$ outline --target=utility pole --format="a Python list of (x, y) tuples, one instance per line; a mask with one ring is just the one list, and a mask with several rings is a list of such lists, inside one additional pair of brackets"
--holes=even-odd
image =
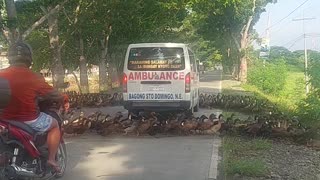
[[(270, 50), (269, 46), (270, 40), (270, 10), (268, 13), (268, 22), (266, 32), (266, 37), (268, 44), (268, 49), (269, 47), (268, 52), (269, 50), (268, 55), (268, 59), (270, 56)], [(263, 61), (263, 65), (265, 66), (266, 60), (265, 58)]]
[(270, 12), (269, 10), (268, 16), (268, 20), (267, 29), (266, 27), (265, 32), (262, 39), (260, 53), (259, 57), (263, 59), (263, 65), (264, 67), (266, 63), (266, 59), (270, 57)]
[(303, 26), (304, 42), (304, 47), (305, 69), (305, 76), (306, 90), (306, 94), (310, 93), (309, 92), (309, 82), (308, 71), (307, 73), (308, 69), (308, 59), (307, 42), (306, 38), (307, 36), (305, 30), (305, 21), (308, 20), (313, 20), (317, 18), (311, 17), (308, 18), (304, 17), (304, 13), (303, 16), (303, 18), (295, 19), (292, 20), (295, 21), (303, 21)]

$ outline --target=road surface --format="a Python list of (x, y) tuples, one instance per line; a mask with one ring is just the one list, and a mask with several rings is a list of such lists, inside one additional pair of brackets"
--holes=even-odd
[[(68, 160), (68, 168), (65, 176), (62, 180), (199, 180), (216, 179), (218, 172), (218, 151), (221, 141), (219, 137), (207, 136), (191, 136), (169, 137), (162, 137), (158, 138), (152, 137), (103, 137), (92, 134), (87, 134), (80, 136), (66, 139), (69, 159)], [(201, 92), (219, 93), (221, 86), (221, 71), (212, 71), (206, 73), (201, 76)], [(104, 112), (113, 114), (118, 111), (127, 112), (121, 107), (112, 107), (99, 109)], [(202, 109), (195, 115), (209, 114), (213, 112), (222, 113), (216, 110), (211, 110)], [(87, 109), (89, 113), (97, 109)]]

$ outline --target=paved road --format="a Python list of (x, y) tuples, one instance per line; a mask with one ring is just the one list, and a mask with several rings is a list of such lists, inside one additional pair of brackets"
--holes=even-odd
[[(67, 147), (69, 156), (68, 169), (63, 180), (158, 180), (200, 180), (215, 179), (217, 175), (218, 151), (221, 141), (219, 137), (205, 136), (164, 137), (159, 138), (151, 137), (103, 137), (91, 134), (89, 134), (67, 139)], [(201, 77), (201, 92), (219, 92), (221, 86), (220, 79), (220, 72), (208, 72)], [(113, 114), (118, 111), (126, 112), (122, 107), (103, 108), (99, 110)], [(214, 112), (220, 113), (216, 110), (211, 110), (201, 109), (198, 115), (203, 114), (208, 114)], [(93, 111), (96, 109), (89, 109), (86, 111)]]
[(222, 73), (221, 70), (216, 70), (218, 71), (210, 71), (200, 76), (200, 84), (201, 88), (200, 91), (204, 93), (217, 93), (221, 92), (222, 80), (221, 82), (222, 77)]

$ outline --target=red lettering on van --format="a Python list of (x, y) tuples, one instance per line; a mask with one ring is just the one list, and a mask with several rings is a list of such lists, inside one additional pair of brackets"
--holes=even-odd
[(141, 72), (135, 72), (134, 80), (141, 79)]
[(133, 73), (132, 72), (129, 74), (129, 78), (127, 79), (131, 80), (135, 80)]
[(169, 79), (166, 79), (165, 73), (163, 71), (160, 76), (160, 80), (167, 80)]
[(155, 73), (152, 73), (148, 72), (148, 79), (152, 80), (153, 78)]
[(153, 72), (130, 72), (128, 78), (128, 80), (184, 80), (185, 78), (184, 72), (163, 72), (159, 73)]
[(185, 78), (185, 76), (183, 72), (180, 72), (179, 75), (179, 80), (184, 80)]
[(172, 77), (172, 72), (167, 72), (166, 75), (166, 79), (170, 79), (171, 81)]
[(147, 72), (143, 72), (142, 75), (142, 80), (147, 80), (148, 79), (148, 75)]
[(174, 72), (173, 74), (173, 78), (174, 80), (178, 80), (178, 72)]

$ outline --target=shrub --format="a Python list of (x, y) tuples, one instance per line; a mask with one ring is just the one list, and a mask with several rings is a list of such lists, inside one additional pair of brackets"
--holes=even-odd
[(320, 97), (317, 91), (316, 91), (309, 93), (308, 97), (301, 102), (299, 108), (298, 113), (304, 126), (311, 127), (316, 127), (314, 126), (320, 127), (319, 124), (320, 126)]
[(299, 117), (300, 117), (302, 125), (309, 128), (314, 129), (315, 129), (312, 134), (313, 138), (319, 138), (319, 136), (318, 132), (320, 129), (320, 75), (319, 70), (320, 66), (320, 62), (313, 61), (308, 71), (310, 78), (311, 91), (308, 95), (299, 105), (298, 111), (297, 112)]
[(320, 62), (314, 62), (316, 61), (312, 62), (310, 68), (308, 70), (308, 74), (310, 78), (310, 81), (309, 82), (313, 88), (313, 89), (317, 90), (320, 89), (320, 70), (319, 72), (320, 66)]
[(287, 67), (283, 60), (278, 60), (277, 63), (267, 63), (264, 67), (262, 63), (258, 63), (254, 64), (250, 69), (249, 67), (248, 76), (248, 83), (255, 86), (261, 90), (262, 91), (269, 94), (278, 94), (284, 87), (286, 81), (287, 73)]

